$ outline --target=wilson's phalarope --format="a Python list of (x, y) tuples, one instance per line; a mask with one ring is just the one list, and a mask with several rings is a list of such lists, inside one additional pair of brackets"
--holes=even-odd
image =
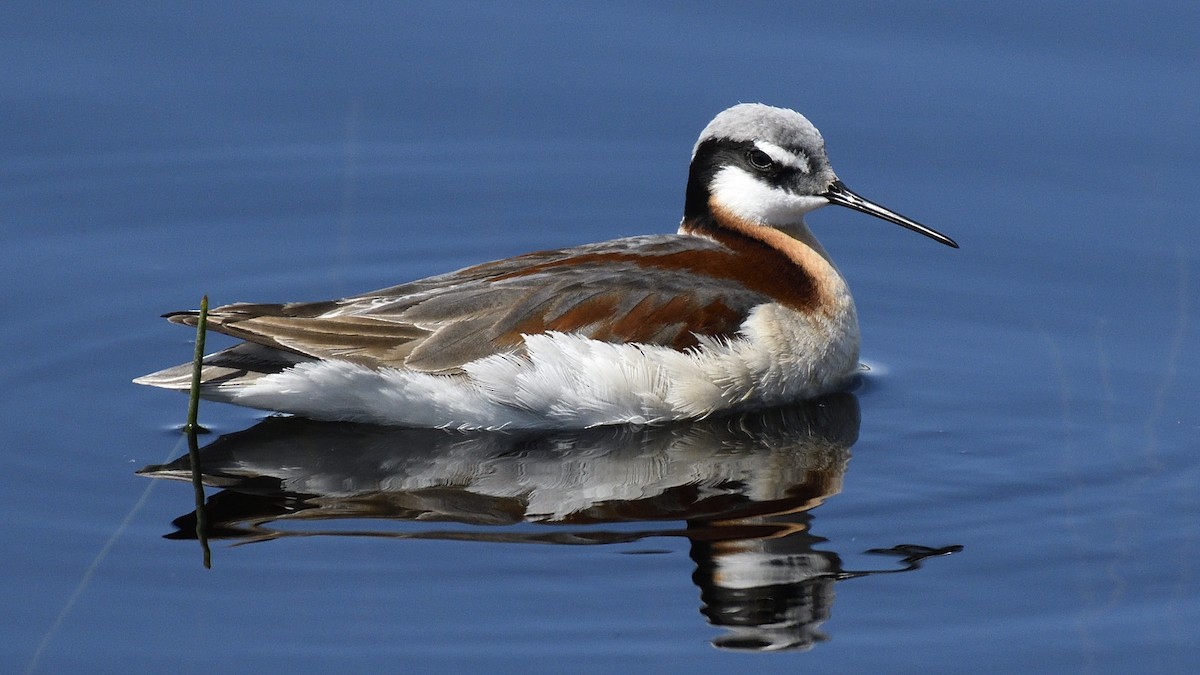
[[(526, 427), (568, 428), (617, 423), (646, 423), (703, 417), (717, 411), (750, 409), (810, 397), (845, 387), (858, 373), (859, 331), (854, 304), (845, 281), (803, 221), (805, 213), (831, 203), (868, 213), (957, 248), (952, 239), (850, 192), (830, 168), (820, 133), (799, 112), (757, 104), (740, 104), (718, 114), (702, 132), (693, 150), (682, 221), (677, 234), (640, 236), (504, 259), (346, 299), (309, 303), (228, 305), (209, 312), (209, 328), (246, 341), (204, 358), (201, 393), (205, 398), (315, 418), (415, 426), (477, 428)], [(190, 363), (137, 378), (138, 383), (180, 390), (190, 388)], [(167, 314), (170, 321), (195, 326), (196, 312)]]

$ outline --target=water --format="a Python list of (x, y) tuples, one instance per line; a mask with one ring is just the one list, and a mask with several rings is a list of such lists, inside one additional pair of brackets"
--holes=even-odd
[[(866, 4), (857, 7), (640, 5), (425, 6), (238, 4), (193, 10), (127, 3), (116, 9), (7, 2), (0, 11), (0, 275), (4, 548), (0, 665), (11, 672), (414, 670), (420, 672), (713, 672), (729, 670), (1191, 672), (1200, 666), (1198, 548), (1197, 250), (1197, 11), (1188, 3), (1109, 2), (1086, 7)], [(129, 384), (129, 378), (188, 358), (191, 335), (156, 315), (195, 306), (202, 292), (217, 302), (317, 299), (345, 295), (520, 252), (671, 229), (679, 216), (688, 149), (711, 115), (741, 99), (798, 108), (824, 132), (834, 166), (852, 189), (956, 237), (959, 252), (847, 210), (814, 213), (810, 223), (852, 284), (871, 373), (854, 397), (723, 428), (688, 428), (663, 436), (440, 439), (383, 436), (268, 421), (253, 411), (203, 405), (214, 473), (230, 455), (255, 458), (259, 481), (240, 476), (208, 494), (229, 538), (213, 540), (211, 571), (186, 533), (194, 499), (189, 485), (134, 473), (182, 455), (183, 398)]]

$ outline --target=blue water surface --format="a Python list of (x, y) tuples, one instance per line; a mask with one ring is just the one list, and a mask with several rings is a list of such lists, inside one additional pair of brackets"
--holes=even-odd
[[(799, 672), (1194, 672), (1200, 668), (1200, 442), (1199, 198), (1200, 12), (1193, 3), (1112, 1), (1079, 6), (1041, 3), (460, 3), (3, 4), (0, 8), (0, 445), (4, 575), (0, 575), (0, 670), (7, 672)], [(869, 372), (853, 396), (731, 425), (613, 436), (435, 439), (306, 426), (223, 405), (201, 406), (213, 486), (207, 492), (222, 529), (205, 570), (191, 524), (191, 486), (134, 473), (183, 455), (183, 397), (130, 384), (131, 378), (190, 358), (192, 334), (157, 317), (198, 304), (335, 298), (518, 253), (676, 228), (694, 137), (715, 113), (741, 100), (799, 109), (824, 133), (833, 165), (850, 188), (957, 238), (957, 251), (849, 210), (822, 209), (809, 222), (855, 291)]]

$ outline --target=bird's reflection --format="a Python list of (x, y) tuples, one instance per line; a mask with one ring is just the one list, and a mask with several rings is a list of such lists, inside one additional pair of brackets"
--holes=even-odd
[[(811, 509), (839, 491), (859, 425), (858, 402), (852, 394), (837, 394), (792, 407), (690, 423), (650, 427), (604, 427), (568, 432), (461, 432), (314, 422), (300, 418), (272, 417), (248, 430), (220, 437), (199, 453), (204, 484), (224, 488), (206, 503), (207, 536), (252, 542), (287, 537), (327, 535), (570, 544), (599, 544), (636, 541), (647, 537), (678, 536), (689, 538), (706, 618), (726, 630), (713, 644), (726, 649), (806, 649), (823, 638), (818, 627), (829, 617), (835, 581), (866, 574), (915, 570), (924, 558), (958, 550), (909, 546), (871, 552), (895, 555), (902, 565), (878, 571), (847, 571), (836, 553), (814, 549), (823, 539), (810, 534)], [(364, 518), (465, 524), (441, 529), (383, 530), (379, 528), (331, 529), (316, 522)], [(186, 455), (173, 462), (141, 469), (145, 476), (191, 480), (191, 463)], [(195, 538), (195, 512), (176, 519), (172, 538)], [(550, 525), (533, 529), (494, 527), (522, 523)]]

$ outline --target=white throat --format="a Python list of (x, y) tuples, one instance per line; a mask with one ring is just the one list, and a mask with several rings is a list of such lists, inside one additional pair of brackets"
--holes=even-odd
[(805, 214), (830, 203), (824, 196), (798, 195), (770, 186), (738, 167), (725, 166), (716, 173), (709, 187), (711, 197), (733, 216), (763, 225), (783, 229), (798, 226), (803, 227)]

